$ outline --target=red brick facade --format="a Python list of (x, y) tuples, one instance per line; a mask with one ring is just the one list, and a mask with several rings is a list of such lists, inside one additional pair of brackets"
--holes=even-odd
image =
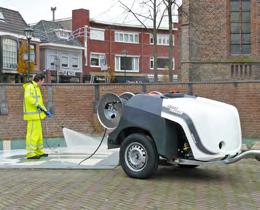
[[(125, 54), (122, 52), (127, 51), (127, 56), (135, 56), (139, 58), (139, 72), (133, 72), (127, 71), (127, 75), (130, 79), (130, 77), (141, 77), (139, 76), (147, 77), (148, 74), (153, 75), (154, 73), (152, 69), (150, 69), (150, 58), (153, 57), (153, 46), (150, 42), (150, 33), (146, 29), (129, 25), (127, 26), (97, 22), (90, 20), (89, 15), (89, 11), (84, 9), (72, 10), (72, 30), (79, 36), (79, 29), (82, 29), (80, 38), (79, 38), (83, 46), (87, 47), (87, 53), (85, 53), (84, 60), (87, 54), (87, 64), (83, 63), (84, 69), (85, 74), (97, 75), (101, 76), (106, 74), (99, 68), (95, 67), (91, 67), (90, 62), (91, 64), (90, 57), (91, 52), (102, 53), (106, 55), (107, 63), (111, 68), (115, 69), (115, 56)], [(115, 31), (134, 33), (138, 33), (139, 39), (138, 43), (115, 42)], [(104, 41), (94, 40), (89, 37), (91, 28), (99, 29), (104, 30)], [(158, 57), (163, 57), (168, 58), (168, 46), (164, 45), (158, 45)], [(175, 60), (175, 69), (173, 72), (173, 74), (177, 75), (179, 67), (178, 64), (178, 57), (175, 45), (173, 51), (173, 56)], [(168, 35), (168, 30), (159, 30), (158, 34), (163, 34)], [(116, 72), (116, 76), (124, 76), (124, 72)], [(163, 70), (158, 70), (158, 75), (164, 75)], [(176, 38), (175, 36), (176, 32), (176, 27), (173, 33), (175, 40)], [(85, 34), (83, 37), (83, 29), (85, 29)], [(86, 29), (88, 36), (86, 39)]]
[[(259, 107), (260, 101), (260, 82), (251, 83), (243, 82), (237, 83), (228, 82), (224, 83), (217, 83), (163, 84), (151, 85), (153, 84), (130, 84), (126, 85), (116, 84), (104, 84), (96, 85), (84, 84), (58, 85), (44, 86), (42, 89), (43, 97), (47, 106), (47, 99), (52, 100), (54, 108), (54, 117), (43, 121), (44, 137), (56, 137), (62, 136), (62, 125), (69, 128), (82, 132), (93, 132), (96, 128), (100, 128), (94, 109), (94, 103), (97, 97), (109, 92), (120, 94), (126, 91), (130, 91), (134, 93), (141, 92), (148, 92), (157, 90), (163, 93), (171, 91), (177, 91), (185, 93), (191, 92), (195, 95), (221, 101), (235, 105), (238, 109), (240, 115), (243, 137), (253, 137), (260, 138), (260, 111)], [(22, 120), (22, 112), (23, 90), (22, 85), (1, 85), (0, 90), (6, 89), (6, 101), (8, 105), (8, 115), (0, 115), (0, 140), (11, 140), (25, 137), (26, 122)], [(50, 93), (53, 93), (50, 99)]]
[[(260, 78), (260, 29), (260, 22), (259, 18), (260, 10), (260, 2), (257, 0), (244, 1), (246, 0), (220, 0), (216, 1), (210, 0), (183, 0), (182, 8), (180, 12), (181, 16), (181, 67), (182, 81), (219, 81), (242, 80), (259, 80)], [(243, 42), (246, 38), (244, 36), (244, 30), (249, 32), (247, 41), (250, 46), (250, 50), (246, 53), (232, 53), (231, 45)], [(238, 9), (233, 9), (231, 5), (237, 5)], [(231, 39), (232, 35), (237, 35), (236, 38)], [(247, 3), (251, 4), (245, 9)], [(250, 22), (244, 23), (245, 19)]]

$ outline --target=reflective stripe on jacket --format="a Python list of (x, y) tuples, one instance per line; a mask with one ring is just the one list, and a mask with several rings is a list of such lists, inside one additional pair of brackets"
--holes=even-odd
[(46, 117), (45, 113), (37, 109), (38, 104), (39, 105), (44, 109), (46, 110), (45, 106), (44, 106), (40, 89), (36, 82), (33, 81), (31, 82), (26, 83), (23, 85), (24, 89), (24, 95), (23, 112), (23, 116), (24, 120), (36, 120), (43, 119)]

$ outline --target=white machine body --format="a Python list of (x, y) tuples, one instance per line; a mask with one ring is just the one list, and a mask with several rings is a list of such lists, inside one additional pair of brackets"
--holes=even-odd
[(191, 148), (195, 160), (202, 161), (220, 160), (226, 157), (231, 157), (236, 155), (241, 152), (242, 139), (240, 121), (238, 111), (234, 106), (224, 103), (200, 97), (185, 97), (181, 98), (167, 98), (163, 99), (161, 117), (176, 122), (183, 128)]

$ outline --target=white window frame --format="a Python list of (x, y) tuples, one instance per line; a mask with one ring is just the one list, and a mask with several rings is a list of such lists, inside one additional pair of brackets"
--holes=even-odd
[[(56, 56), (57, 58), (57, 56), (53, 54), (49, 54), (51, 55), (48, 55), (48, 61), (47, 59), (48, 64), (47, 65), (49, 70), (56, 70), (56, 67), (57, 63), (56, 65), (55, 60), (57, 60)], [(52, 64), (53, 62), (53, 66)]]
[[(128, 55), (126, 56), (121, 54), (117, 54), (116, 56), (115, 54), (115, 71), (118, 72), (139, 72), (140, 70), (140, 56), (136, 55)], [(120, 68), (117, 68), (121, 66), (121, 59), (123, 57), (128, 57), (136, 59), (135, 61), (134, 59), (134, 66), (138, 67), (137, 68), (137, 69), (132, 70), (126, 69), (118, 69)], [(119, 58), (120, 58), (120, 59), (116, 59)]]
[(69, 38), (71, 35), (71, 31), (62, 29), (56, 29), (55, 32), (57, 37), (61, 39), (65, 39), (65, 40), (69, 39)]
[[(157, 45), (166, 46), (170, 45), (169, 44), (169, 34), (157, 34)], [(153, 34), (149, 34), (150, 36), (149, 38), (151, 46), (153, 44), (154, 44)], [(173, 47), (174, 45), (174, 35), (172, 35), (173, 41)]]
[[(71, 59), (71, 68), (74, 69), (78, 70), (79, 68), (79, 57), (77, 56), (72, 56)], [(73, 60), (74, 59), (78, 60), (76, 61), (77, 67), (73, 67), (74, 64), (72, 63), (74, 63)]]
[[(67, 55), (62, 55), (60, 59), (60, 67), (63, 69), (68, 69), (69, 67), (69, 56)], [(63, 58), (66, 58), (67, 62), (67, 66), (63, 66)], [(66, 64), (66, 63), (65, 62), (65, 64)]]
[[(101, 68), (101, 61), (102, 57), (106, 56), (105, 55), (105, 53), (101, 53), (91, 52), (90, 55), (90, 66), (92, 67)], [(91, 62), (92, 57), (93, 55), (97, 55), (98, 57), (98, 65), (93, 65)]]
[[(95, 40), (104, 41), (105, 39), (105, 29), (95, 28), (90, 28), (90, 38), (91, 40)], [(102, 32), (102, 35), (100, 34), (96, 36), (95, 33), (96, 32)], [(99, 36), (100, 35), (102, 36)]]
[(114, 40), (115, 42), (128, 43), (135, 44), (139, 44), (139, 33), (137, 32), (133, 32), (119, 31), (115, 31), (114, 34)]
[(19, 55), (18, 50), (18, 43), (16, 40), (4, 37), (2, 40), (3, 52), (2, 51), (3, 64), (2, 64), (4, 69), (7, 69), (12, 71), (16, 71), (17, 69), (17, 59)]
[[(150, 69), (153, 70), (154, 61), (154, 57), (150, 57)], [(175, 59), (174, 57), (172, 61), (173, 65), (173, 70), (175, 70)], [(168, 59), (168, 57), (159, 57), (156, 59)], [(157, 66), (157, 70), (165, 70), (165, 68), (158, 68)]]

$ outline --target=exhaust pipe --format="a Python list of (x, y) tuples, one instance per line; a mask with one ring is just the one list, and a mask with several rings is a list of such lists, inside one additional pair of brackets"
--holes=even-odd
[(252, 157), (255, 156), (255, 157), (259, 162), (260, 160), (260, 150), (250, 150), (243, 152), (239, 154), (238, 155), (231, 158), (226, 159), (223, 161), (225, 164), (229, 164), (237, 162), (244, 158), (248, 157)]

